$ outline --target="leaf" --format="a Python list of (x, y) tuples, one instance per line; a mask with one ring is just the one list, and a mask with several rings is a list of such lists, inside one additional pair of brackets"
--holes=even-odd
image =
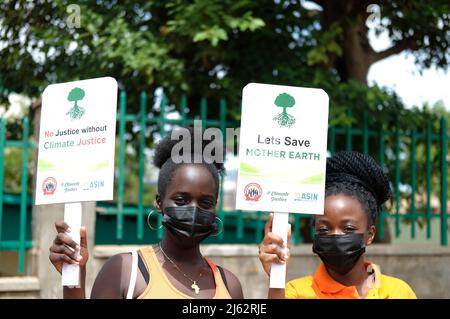
[(225, 30), (217, 26), (213, 26), (213, 27), (197, 33), (194, 37), (193, 40), (195, 42), (206, 41), (204, 40), (211, 42), (212, 46), (217, 46), (218, 42), (221, 40), (228, 40), (228, 38), (227, 34)]

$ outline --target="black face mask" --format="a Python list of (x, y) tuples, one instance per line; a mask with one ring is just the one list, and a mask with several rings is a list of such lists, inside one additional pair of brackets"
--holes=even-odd
[(181, 241), (192, 241), (192, 244), (197, 244), (208, 237), (209, 235), (217, 233), (218, 228), (216, 221), (215, 214), (209, 211), (207, 211), (195, 206), (184, 206), (180, 207), (167, 207), (164, 212), (162, 223), (167, 229)]
[(365, 251), (364, 234), (358, 233), (348, 233), (350, 234), (338, 235), (324, 235), (316, 234), (314, 238), (313, 247), (313, 252), (319, 256), (327, 268), (331, 269), (342, 275), (348, 273), (354, 266), (359, 258)]

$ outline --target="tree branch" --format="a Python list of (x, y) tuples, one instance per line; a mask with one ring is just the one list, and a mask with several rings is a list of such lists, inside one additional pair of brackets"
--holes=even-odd
[(408, 38), (400, 41), (391, 47), (383, 51), (378, 52), (374, 52), (373, 57), (373, 63), (388, 57), (395, 54), (399, 53), (406, 49), (417, 50), (418, 47), (415, 42), (413, 38)]
[(307, 12), (306, 12), (309, 17), (312, 17), (317, 16), (323, 13), (323, 11), (317, 10), (308, 9)]

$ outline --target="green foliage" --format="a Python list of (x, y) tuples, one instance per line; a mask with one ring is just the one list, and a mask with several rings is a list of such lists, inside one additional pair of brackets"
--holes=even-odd
[[(19, 148), (8, 148), (10, 147), (4, 149), (4, 168), (5, 166), (4, 175), (4, 193), (10, 193), (17, 194), (21, 192), (22, 165), (23, 150)], [(28, 173), (30, 177), (33, 173), (31, 164), (32, 163), (33, 151), (29, 149), (28, 158)], [(32, 192), (32, 182), (31, 178), (28, 178), (28, 183), (26, 186), (28, 193), (31, 194)]]
[[(170, 19), (167, 23), (167, 32), (169, 33), (187, 36), (194, 42), (208, 41), (214, 47), (218, 46), (219, 41), (227, 41), (229, 38), (228, 34), (232, 31), (254, 31), (264, 26), (264, 21), (253, 16), (251, 11), (244, 12), (243, 10), (249, 1), (227, 1), (213, 0), (209, 1), (199, 0), (189, 3), (179, 1), (170, 1), (166, 2)], [(243, 14), (235, 16), (235, 12), (243, 12)]]
[(194, 37), (193, 40), (195, 42), (206, 40), (210, 41), (213, 46), (217, 46), (218, 42), (221, 40), (228, 40), (228, 37), (226, 31), (221, 28), (217, 26), (213, 26), (213, 27), (197, 33)]
[[(331, 118), (335, 123), (346, 124), (347, 119), (343, 110), (347, 108), (357, 109), (367, 107), (371, 110), (391, 108), (392, 100), (396, 107), (404, 108), (394, 93), (378, 88), (354, 85), (343, 67), (346, 57), (357, 53), (344, 50), (347, 35), (352, 28), (359, 27), (366, 32), (365, 21), (368, 13), (364, 3), (355, 2), (345, 6), (328, 0), (315, 1), (320, 9), (316, 10), (306, 9), (300, 1), (202, 0), (134, 1), (130, 2), (92, 1), (77, 1), (80, 8), (80, 28), (69, 27), (67, 8), (71, 1), (66, 0), (31, 2), (22, 0), (14, 1), (7, 0), (0, 3), (0, 84), (9, 90), (39, 96), (47, 84), (108, 75), (118, 79), (120, 88), (128, 90), (130, 112), (138, 112), (138, 93), (144, 89), (152, 93), (157, 86), (163, 86), (170, 101), (177, 103), (183, 93), (187, 93), (189, 109), (193, 112), (198, 112), (201, 96), (206, 96), (213, 105), (223, 96), (229, 101), (229, 116), (239, 121), (240, 91), (249, 82), (295, 85), (324, 88), (330, 94)], [(394, 45), (403, 45), (403, 49), (413, 52), (418, 64), (424, 67), (434, 64), (442, 68), (447, 68), (450, 23), (448, 2), (443, 0), (429, 1), (389, 1), (380, 4), (380, 21), (374, 28), (378, 31), (387, 30)], [(210, 116), (218, 116), (218, 107), (207, 110)], [(368, 47), (366, 60), (370, 60), (371, 51)], [(361, 40), (368, 35), (359, 32)], [(379, 101), (384, 94), (384, 102)]]
[(386, 29), (394, 45), (401, 43), (407, 43), (410, 51), (416, 50), (414, 57), (417, 64), (423, 68), (428, 68), (433, 65), (443, 68), (447, 68), (450, 61), (450, 53), (449, 49), (450, 37), (450, 2), (445, 0), (421, 1), (420, 0), (408, 1), (394, 0), (396, 1), (386, 1), (381, 3), (381, 17), (379, 29), (381, 30)]
[(338, 40), (341, 35), (343, 31), (342, 27), (337, 24), (338, 23), (333, 23), (329, 30), (325, 31), (321, 31), (315, 30), (313, 33), (313, 37), (316, 39), (317, 43), (314, 47), (311, 48), (307, 54), (307, 62), (308, 66), (311, 66), (324, 64), (328, 64), (330, 60), (330, 55), (342, 56), (343, 52)]

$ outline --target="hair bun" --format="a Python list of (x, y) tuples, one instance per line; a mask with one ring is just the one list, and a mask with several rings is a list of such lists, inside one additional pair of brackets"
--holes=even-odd
[(391, 197), (391, 193), (389, 181), (382, 169), (372, 157), (358, 152), (341, 151), (337, 153), (332, 157), (327, 159), (326, 169), (327, 183), (342, 182), (356, 183), (361, 185), (367, 189), (371, 193), (372, 193), (377, 202), (378, 206), (380, 206)]

